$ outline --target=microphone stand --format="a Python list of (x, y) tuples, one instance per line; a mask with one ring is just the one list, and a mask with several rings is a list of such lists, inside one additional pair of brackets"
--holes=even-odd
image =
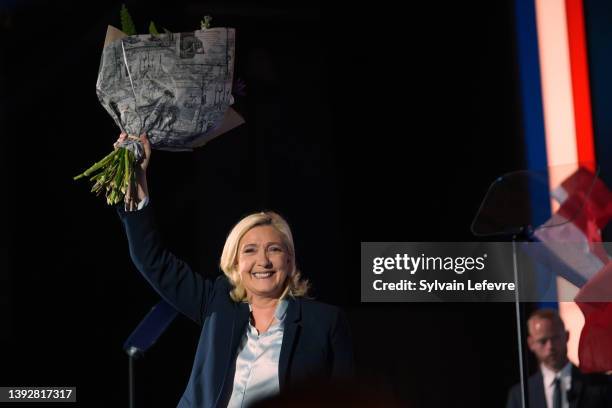
[(526, 318), (525, 304), (520, 302), (520, 291), (518, 273), (518, 267), (516, 243), (518, 239), (527, 240), (533, 233), (531, 226), (520, 227), (520, 231), (512, 236), (513, 262), (513, 266), (515, 289), (515, 310), (517, 333), (517, 337), (519, 357), (519, 364), (521, 391), (522, 408), (529, 408), (529, 393), (527, 380), (528, 376), (528, 364), (525, 351), (527, 348), (526, 339), (523, 334), (522, 323)]
[(129, 366), (129, 408), (135, 408), (135, 381), (134, 364), (135, 360), (143, 356), (145, 354), (140, 350), (134, 346), (130, 346), (126, 352), (128, 354)]
[(129, 408), (135, 408), (135, 360), (143, 357), (145, 352), (152, 346), (175, 318), (178, 313), (171, 305), (162, 300), (156, 305), (151, 310), (139, 324), (126, 341), (123, 346), (124, 351), (128, 354), (129, 374), (128, 380), (129, 382)]

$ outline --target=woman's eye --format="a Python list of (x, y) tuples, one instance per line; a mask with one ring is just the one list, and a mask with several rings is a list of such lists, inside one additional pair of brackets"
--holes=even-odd
[(270, 246), (270, 250), (274, 252), (282, 252), (282, 248), (275, 246), (271, 247)]
[(246, 248), (242, 251), (245, 253), (252, 253), (254, 252), (254, 248)]

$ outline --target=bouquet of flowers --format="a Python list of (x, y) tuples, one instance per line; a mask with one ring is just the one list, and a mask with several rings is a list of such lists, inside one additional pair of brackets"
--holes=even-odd
[(111, 26), (107, 30), (96, 86), (98, 98), (122, 132), (129, 136), (114, 151), (75, 178), (89, 177), (94, 184), (92, 191), (99, 194), (105, 192), (107, 204), (115, 204), (121, 201), (129, 190), (134, 188), (135, 166), (143, 157), (143, 148), (138, 136), (146, 133), (153, 149), (184, 151), (201, 146), (213, 138), (245, 122), (231, 107), (234, 101), (232, 94), (235, 42), (235, 30), (230, 28), (211, 28), (208, 16), (202, 23), (202, 30), (182, 33), (158, 33), (153, 22), (149, 28), (150, 34), (135, 35), (132, 22), (124, 6), (122, 13), (123, 32)]

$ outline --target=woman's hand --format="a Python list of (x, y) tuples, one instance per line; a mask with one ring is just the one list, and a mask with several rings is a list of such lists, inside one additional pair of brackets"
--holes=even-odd
[[(124, 198), (126, 210), (131, 211), (136, 210), (139, 202), (149, 195), (148, 190), (146, 173), (151, 155), (151, 145), (145, 133), (138, 138), (143, 147), (143, 156), (140, 162), (135, 168), (135, 185), (130, 186), (127, 190)], [(127, 133), (121, 133), (114, 145), (115, 149), (128, 138)]]
[(151, 147), (150, 143), (146, 134), (142, 134), (139, 139), (143, 146), (144, 150), (144, 155), (140, 164), (140, 169), (144, 172), (146, 177), (146, 172), (149, 162), (151, 154)]

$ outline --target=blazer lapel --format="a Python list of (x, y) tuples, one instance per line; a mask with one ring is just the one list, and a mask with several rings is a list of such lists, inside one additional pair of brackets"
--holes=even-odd
[[(249, 310), (248, 303), (242, 303), (235, 304), (234, 310), (230, 312), (234, 318), (220, 321), (219, 326), (223, 328), (218, 335), (212, 334), (218, 346), (215, 350), (216, 354), (214, 361), (218, 361), (219, 366), (214, 375), (223, 374), (218, 381), (219, 386), (215, 406), (230, 396), (226, 393), (231, 393), (231, 385), (233, 382), (233, 377), (229, 378), (229, 372), (236, 358), (236, 352), (240, 340), (245, 333), (245, 327), (248, 322), (249, 316)], [(227, 317), (232, 316), (229, 313)]]
[(540, 370), (532, 377), (534, 383), (532, 383), (530, 378), (530, 386), (528, 390), (529, 394), (530, 407), (537, 407), (544, 408), (547, 406), (544, 388), (544, 381), (543, 376)]
[(249, 320), (250, 314), (249, 307), (248, 303), (240, 302), (237, 306), (235, 310), (235, 316), (232, 335), (232, 340), (230, 350), (231, 353), (235, 353), (240, 341), (246, 332), (246, 326)]
[(283, 338), (279, 360), (279, 386), (281, 391), (283, 391), (287, 385), (288, 375), (288, 369), (291, 357), (297, 337), (299, 334), (301, 315), (301, 302), (297, 299), (291, 297), (287, 298), (288, 302), (287, 313), (284, 328)]

